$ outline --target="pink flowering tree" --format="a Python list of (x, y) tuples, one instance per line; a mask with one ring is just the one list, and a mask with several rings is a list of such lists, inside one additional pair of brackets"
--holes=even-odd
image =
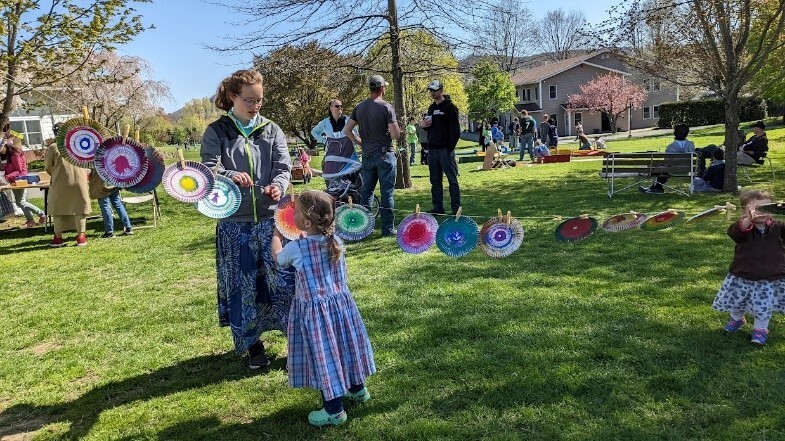
[(616, 129), (619, 118), (625, 115), (628, 109), (639, 109), (647, 97), (647, 92), (643, 87), (620, 75), (611, 73), (597, 77), (581, 86), (581, 92), (568, 96), (567, 105), (569, 109), (587, 109), (591, 111), (599, 111), (605, 113), (608, 117), (612, 133), (616, 133)]

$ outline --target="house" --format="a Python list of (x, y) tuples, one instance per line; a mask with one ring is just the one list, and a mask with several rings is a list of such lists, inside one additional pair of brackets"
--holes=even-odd
[(53, 128), (54, 124), (66, 121), (76, 116), (74, 113), (58, 109), (54, 106), (50, 107), (37, 107), (26, 110), (24, 105), (20, 105), (10, 114), (10, 128), (24, 135), (23, 143), (26, 151), (26, 158), (30, 160), (42, 155), (46, 147), (45, 141), (56, 137)]
[[(678, 87), (667, 85), (659, 79), (635, 72), (610, 50), (604, 50), (575, 56), (561, 61), (550, 62), (524, 70), (512, 76), (511, 80), (515, 86), (518, 102), (515, 107), (518, 112), (526, 109), (539, 123), (542, 114), (548, 114), (557, 122), (559, 136), (568, 136), (575, 135), (575, 125), (581, 121), (585, 133), (589, 135), (597, 133), (610, 132), (610, 126), (607, 116), (600, 112), (577, 109), (567, 110), (567, 96), (580, 92), (580, 86), (599, 76), (610, 72), (624, 76), (644, 86), (649, 92), (646, 100), (641, 108), (632, 110), (618, 120), (617, 127), (625, 130), (656, 127), (659, 116), (659, 105), (664, 102), (678, 101)], [(507, 124), (515, 115), (511, 112), (503, 118)]]

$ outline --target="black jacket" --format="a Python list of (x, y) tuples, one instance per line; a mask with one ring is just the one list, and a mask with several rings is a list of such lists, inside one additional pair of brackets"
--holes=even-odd
[(743, 151), (752, 151), (751, 157), (757, 161), (761, 159), (761, 157), (765, 156), (768, 149), (768, 140), (765, 134), (759, 137), (757, 136), (753, 136), (740, 146)]
[(454, 150), (459, 139), (460, 133), (460, 127), (458, 117), (458, 109), (449, 98), (446, 97), (440, 104), (432, 103), (429, 108), (427, 114), (432, 117), (432, 125), (426, 128), (428, 131), (428, 149), (445, 149)]
[(779, 221), (773, 221), (770, 225), (766, 226), (764, 235), (754, 226), (749, 230), (745, 231), (740, 228), (739, 222), (733, 223), (728, 230), (728, 236), (736, 243), (734, 257), (730, 266), (729, 272), (734, 275), (749, 280), (762, 280), (773, 281), (785, 278), (785, 248), (783, 244), (783, 238), (785, 234), (785, 224)]

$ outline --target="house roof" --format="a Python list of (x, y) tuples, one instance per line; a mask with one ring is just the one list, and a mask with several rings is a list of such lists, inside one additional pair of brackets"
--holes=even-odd
[(603, 50), (576, 56), (562, 60), (548, 63), (528, 69), (511, 77), (513, 84), (517, 86), (522, 85), (536, 83), (568, 70), (579, 65), (596, 56), (609, 51), (610, 50)]
[(520, 112), (525, 109), (529, 112), (539, 112), (543, 110), (541, 109), (537, 103), (533, 103), (529, 102), (530, 103), (515, 104), (514, 106), (517, 111)]

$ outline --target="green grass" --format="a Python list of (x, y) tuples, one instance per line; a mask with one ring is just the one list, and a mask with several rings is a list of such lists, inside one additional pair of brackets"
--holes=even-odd
[[(161, 192), (163, 221), (158, 229), (138, 230), (135, 236), (100, 241), (101, 219), (91, 220), (89, 246), (77, 249), (67, 234), (68, 248), (47, 249), (50, 235), (39, 231), (0, 232), (3, 273), (0, 291), (0, 435), (10, 439), (169, 440), (311, 440), (449, 440), (690, 440), (785, 439), (785, 372), (785, 322), (780, 315), (772, 319), (770, 344), (760, 349), (749, 344), (749, 327), (730, 337), (720, 330), (727, 316), (713, 311), (710, 306), (733, 254), (724, 216), (659, 232), (596, 233), (581, 243), (568, 244), (555, 241), (553, 214), (567, 217), (588, 213), (600, 220), (629, 210), (650, 213), (673, 207), (693, 214), (726, 201), (736, 203), (735, 195), (655, 196), (628, 191), (609, 201), (596, 159), (476, 173), (477, 164), (460, 165), (465, 214), (489, 217), (499, 208), (520, 217), (527, 232), (523, 247), (509, 258), (494, 261), (478, 250), (461, 259), (450, 259), (434, 249), (416, 257), (402, 253), (393, 239), (374, 237), (347, 247), (350, 284), (371, 336), (379, 372), (367, 383), (374, 399), (365, 406), (349, 408), (350, 421), (344, 426), (323, 430), (310, 428), (304, 416), (320, 404), (316, 391), (289, 389), (285, 369), (286, 339), (278, 333), (264, 334), (270, 351), (278, 356), (269, 371), (255, 374), (233, 353), (229, 330), (215, 326), (214, 222)], [(396, 208), (412, 212), (416, 204), (431, 208), (427, 168), (417, 165), (412, 171), (415, 188), (396, 191)], [(669, 137), (611, 141), (611, 150), (634, 151), (667, 145)], [(785, 128), (769, 130), (774, 165), (785, 164)], [(722, 139), (718, 129), (691, 135), (698, 147)], [(128, 207), (135, 223), (148, 214), (146, 206)], [(785, 196), (784, 183), (760, 184)], [(756, 170), (752, 177), (765, 183), (766, 171)], [(314, 180), (310, 187), (321, 188), (324, 181)]]

